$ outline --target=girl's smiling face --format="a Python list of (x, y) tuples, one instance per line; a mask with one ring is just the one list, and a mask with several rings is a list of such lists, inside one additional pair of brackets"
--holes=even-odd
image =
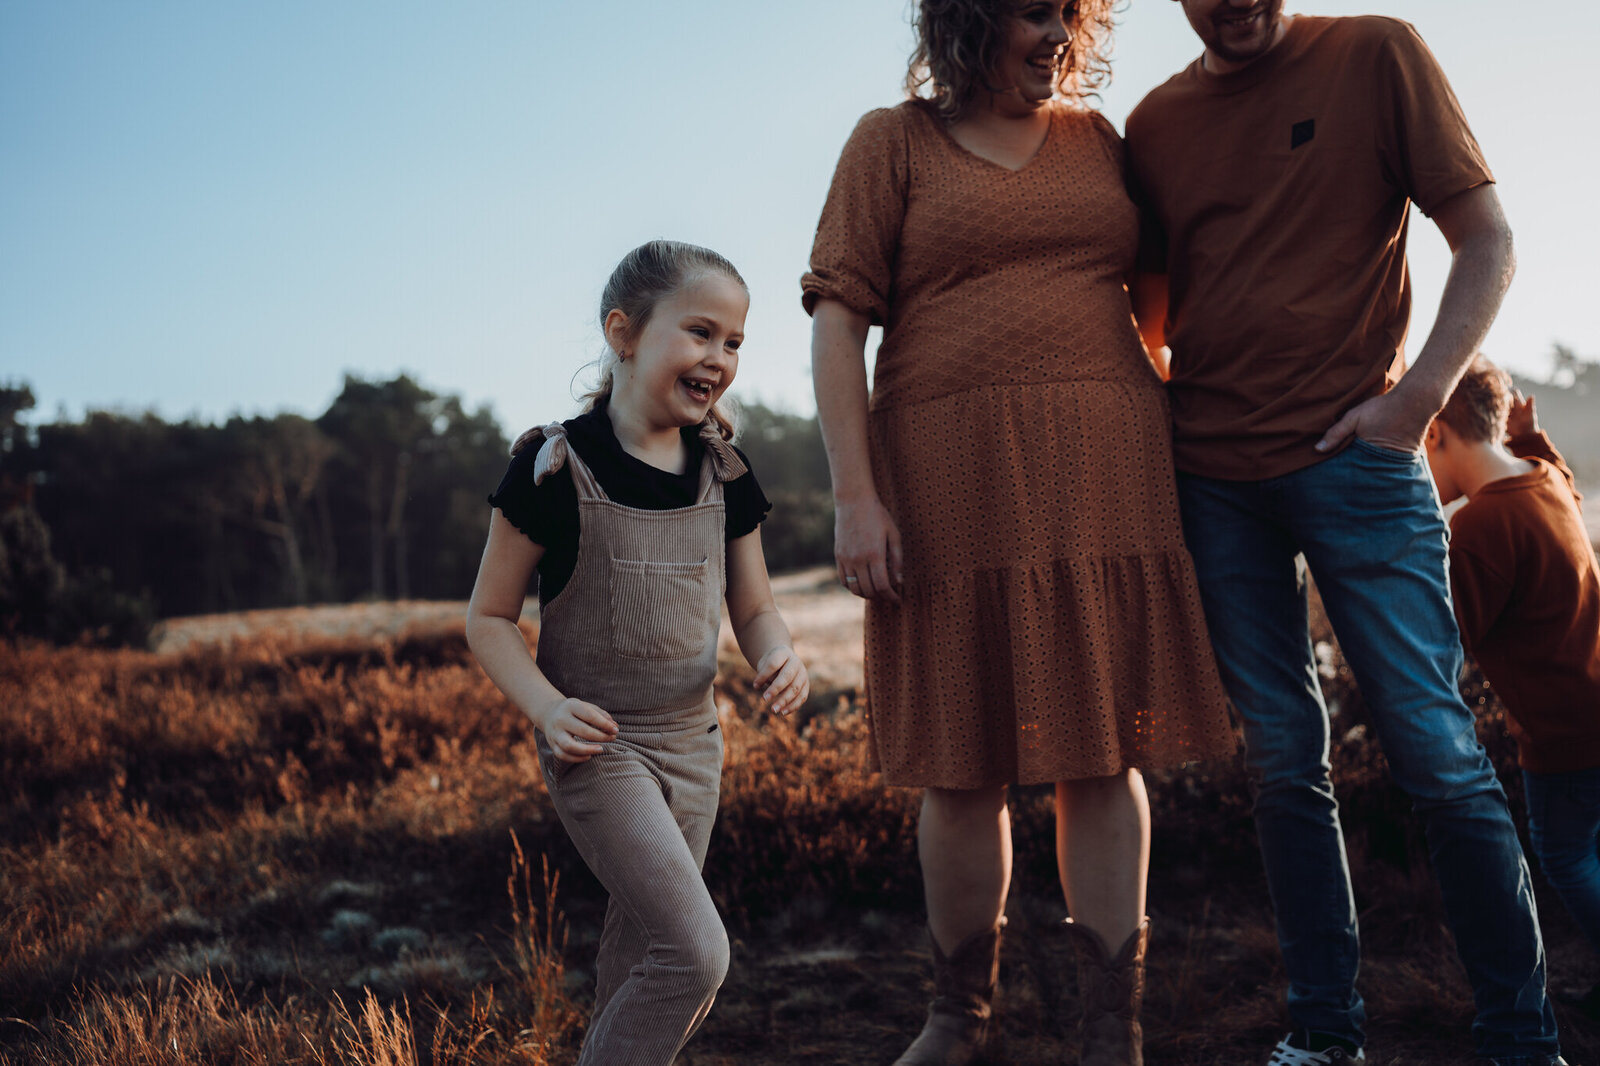
[(698, 275), (656, 304), (642, 330), (630, 338), (625, 314), (614, 310), (606, 317), (606, 338), (623, 358), (617, 368), (613, 402), (654, 430), (674, 429), (701, 423), (735, 377), (749, 298), (740, 282), (716, 270)]

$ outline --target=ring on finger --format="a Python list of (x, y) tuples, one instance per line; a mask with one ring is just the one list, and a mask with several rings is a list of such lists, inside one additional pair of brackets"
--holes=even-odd
[(858, 578), (852, 575), (844, 578), (845, 583), (849, 585), (853, 585), (858, 583)]

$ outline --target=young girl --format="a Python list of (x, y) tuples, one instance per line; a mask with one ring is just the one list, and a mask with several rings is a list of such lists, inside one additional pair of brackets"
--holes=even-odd
[[(757, 527), (770, 507), (740, 452), (728, 443), (732, 426), (716, 403), (735, 376), (749, 295), (732, 263), (709, 249), (655, 240), (627, 254), (603, 292), (600, 315), (607, 346), (600, 384), (581, 417), (525, 432), (491, 504), (496, 509), (468, 612), (467, 635), (472, 651), (497, 686), (534, 721), (546, 788), (576, 847), (610, 894), (598, 958), (596, 1000), (579, 1063), (669, 1064), (706, 1015), (729, 965), (728, 938), (700, 874), (717, 805), (723, 747), (712, 691), (722, 600), (768, 710), (785, 715), (804, 703), (809, 678), (773, 601)], [(516, 627), (526, 589), (537, 570), (542, 624), (535, 663)]]

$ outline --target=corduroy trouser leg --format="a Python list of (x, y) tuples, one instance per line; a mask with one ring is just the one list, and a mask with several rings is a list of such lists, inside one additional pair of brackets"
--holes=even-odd
[(723, 743), (710, 700), (698, 709), (671, 716), (613, 714), (621, 730), (600, 755), (580, 764), (556, 764), (540, 737), (546, 782), (555, 807), (580, 854), (610, 894), (598, 963), (595, 1008), (579, 1062), (581, 1066), (666, 1066), (707, 1015), (729, 965), (727, 934), (700, 874), (718, 804)]

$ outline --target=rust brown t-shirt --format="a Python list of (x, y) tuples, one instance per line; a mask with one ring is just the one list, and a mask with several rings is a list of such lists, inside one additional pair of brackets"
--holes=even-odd
[(1600, 567), (1583, 522), (1570, 472), (1543, 432), (1511, 439), (1510, 448), (1519, 457), (1536, 461), (1533, 472), (1492, 481), (1480, 488), (1451, 518), (1450, 562), (1453, 600), (1464, 646), (1476, 656), (1482, 669), (1507, 706), (1509, 728), (1517, 740), (1521, 766), (1536, 773), (1561, 773), (1600, 766)]
[(1140, 267), (1170, 275), (1167, 339), (1172, 351), (1171, 395), (1178, 469), (1210, 477), (1244, 480), (1278, 476), (1318, 462), (1314, 444), (1349, 407), (1386, 389), (1400, 373), (1410, 309), (1405, 243), (1410, 202), (1428, 214), (1451, 197), (1494, 179), (1437, 62), (1409, 23), (1378, 16), (1328, 18), (1294, 17), (1283, 40), (1262, 58), (1233, 74), (1211, 74), (1197, 61), (1151, 92), (1128, 118), (1126, 139), (1133, 181), (1147, 217)]

